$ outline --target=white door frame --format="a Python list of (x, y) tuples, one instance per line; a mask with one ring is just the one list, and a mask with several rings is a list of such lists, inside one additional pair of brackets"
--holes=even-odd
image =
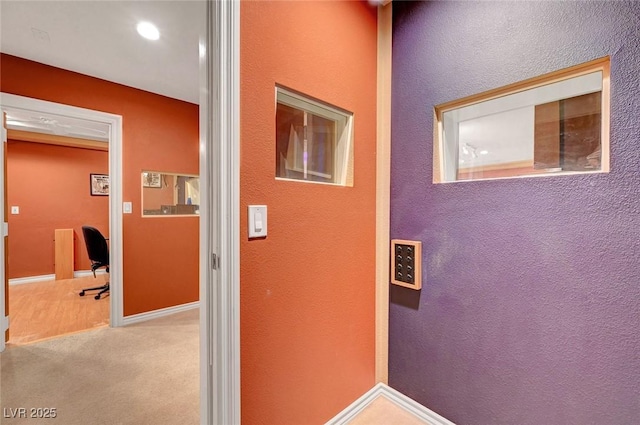
[(240, 213), (239, 198), (240, 130), (239, 51), (240, 1), (207, 1), (207, 24), (206, 39), (201, 46), (201, 91), (200, 120), (201, 154), (200, 158), (201, 190), (200, 263), (201, 331), (201, 424), (240, 424), (240, 301), (239, 297), (240, 265)]
[[(122, 173), (122, 117), (118, 115), (26, 97), (5, 93), (0, 93), (0, 108), (4, 111), (17, 110), (59, 115), (77, 119), (89, 120), (109, 125), (109, 165), (110, 185), (109, 208), (110, 268), (110, 327), (122, 326), (123, 322), (122, 269)], [(3, 284), (0, 290), (0, 317), (5, 317), (4, 302), (6, 296)], [(4, 209), (6, 199), (3, 195), (0, 199), (0, 209)], [(4, 171), (0, 164), (0, 185), (4, 176)], [(4, 350), (4, 334), (0, 343), (0, 351)], [(4, 261), (5, 252), (1, 252), (0, 261)]]
[[(201, 324), (200, 329), (201, 424), (240, 424), (240, 304), (239, 293), (240, 271), (239, 261), (240, 221), (239, 201), (240, 127), (239, 120), (240, 108), (239, 75), (240, 1), (207, 1), (207, 33), (201, 45), (200, 165), (201, 183), (200, 270)], [(66, 106), (40, 101), (36, 107), (31, 102), (36, 100), (8, 94), (0, 94), (0, 105), (35, 110), (106, 123), (110, 125), (109, 167), (110, 181), (110, 236), (111, 258), (110, 272), (111, 288), (111, 326), (123, 326), (122, 271), (122, 116)], [(0, 290), (0, 318), (4, 317), (4, 283)], [(3, 179), (3, 171), (0, 167), (0, 183)], [(0, 209), (5, 200), (0, 196)], [(4, 219), (0, 210), (0, 222)]]
[(8, 232), (8, 225), (5, 221), (4, 213), (5, 209), (4, 176), (4, 158), (5, 146), (7, 139), (6, 129), (4, 125), (4, 119), (5, 117), (4, 110), (0, 107), (0, 118), (2, 121), (0, 127), (0, 216), (0, 303), (0, 353), (4, 351), (5, 347), (6, 330), (9, 328), (9, 320), (6, 316), (5, 305), (5, 264), (4, 239)]

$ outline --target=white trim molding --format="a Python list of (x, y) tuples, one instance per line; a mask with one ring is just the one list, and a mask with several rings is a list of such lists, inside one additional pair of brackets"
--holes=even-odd
[(200, 262), (201, 338), (201, 384), (200, 423), (204, 425), (217, 424), (231, 425), (240, 424), (240, 215), (240, 134), (240, 39), (240, 0), (207, 2), (207, 33), (200, 65), (203, 91), (201, 91), (200, 115), (201, 215)]
[(333, 418), (325, 424), (328, 425), (346, 425), (360, 413), (370, 404), (379, 397), (384, 397), (400, 408), (431, 425), (455, 425), (455, 424), (403, 394), (383, 383), (379, 383)]
[[(31, 276), (27, 277), (15, 278), (9, 279), (9, 285), (11, 286), (25, 284), (47, 281), (55, 280), (55, 274), (47, 274), (45, 275)], [(83, 270), (79, 271), (74, 271), (74, 278), (92, 276), (93, 272), (89, 270)], [(101, 275), (107, 273), (104, 269), (100, 269), (95, 271), (96, 275)]]
[(200, 301), (193, 302), (184, 304), (146, 312), (124, 317), (123, 322), (123, 326), (127, 326), (136, 323), (142, 322), (167, 316), (177, 313), (190, 310), (200, 308)]
[[(55, 280), (55, 274), (46, 274), (48, 275), (28, 276), (30, 277), (13, 278), (9, 279), (9, 284), (10, 286), (26, 284), (34, 283), (38, 282)], [(74, 275), (75, 278), (75, 272)]]
[(5, 111), (0, 103), (0, 199), (0, 224), (1, 228), (0, 237), (0, 353), (5, 350), (7, 336), (6, 331), (8, 328), (8, 319), (7, 312), (5, 308), (8, 295), (8, 283), (6, 267), (8, 263), (5, 250), (5, 239), (8, 235), (8, 220), (5, 216), (5, 176), (6, 172), (5, 167), (5, 151), (7, 147), (7, 131), (5, 127), (6, 115)]
[[(74, 278), (78, 278), (83, 277), (92, 276), (94, 272), (90, 270), (77, 270), (79, 271), (74, 271)], [(106, 270), (104, 269), (98, 269), (94, 271), (96, 275), (100, 275), (107, 274)]]

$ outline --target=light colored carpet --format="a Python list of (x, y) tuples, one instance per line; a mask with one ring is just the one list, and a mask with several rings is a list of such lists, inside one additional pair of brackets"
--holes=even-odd
[[(0, 356), (0, 423), (8, 425), (53, 423), (64, 425), (126, 425), (199, 424), (199, 339), (198, 310), (195, 309), (170, 316), (120, 328), (105, 328), (27, 345), (7, 348)], [(28, 417), (32, 408), (56, 408), (56, 419), (11, 418), (12, 412), (24, 407)]]

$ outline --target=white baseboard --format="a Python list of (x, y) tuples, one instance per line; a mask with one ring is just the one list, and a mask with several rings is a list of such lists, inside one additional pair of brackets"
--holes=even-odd
[(399, 407), (432, 425), (455, 425), (454, 423), (441, 416), (410, 398), (405, 395), (382, 383), (378, 384), (341, 412), (324, 425), (346, 425), (352, 420), (377, 398), (381, 396), (385, 397)]
[(49, 274), (47, 275), (43, 275), (26, 277), (9, 279), (9, 286), (24, 284), (39, 282), (44, 281), (55, 280), (55, 274)]
[[(84, 277), (93, 275), (93, 272), (90, 270), (84, 270), (82, 271), (74, 271), (74, 278)], [(99, 269), (95, 271), (96, 275), (108, 274), (107, 273), (105, 269), (104, 269)]]
[[(9, 286), (32, 283), (44, 281), (55, 280), (55, 274), (48, 274), (46, 275), (42, 275), (26, 277), (9, 279)], [(74, 271), (74, 278), (83, 277), (93, 275), (93, 272), (89, 270), (83, 270), (81, 271)], [(107, 270), (101, 269), (96, 270), (96, 274), (105, 274)]]
[(123, 320), (123, 326), (131, 325), (132, 324), (154, 319), (189, 310), (199, 308), (201, 302), (198, 301), (194, 302), (180, 305), (157, 310), (146, 312), (124, 317)]

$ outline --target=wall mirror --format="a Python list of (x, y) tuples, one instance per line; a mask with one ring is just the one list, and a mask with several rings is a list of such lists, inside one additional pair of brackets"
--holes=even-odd
[(142, 171), (141, 176), (142, 198), (143, 210), (142, 215), (146, 217), (199, 215), (200, 193), (199, 176), (195, 175), (182, 174), (154, 171)]
[(604, 58), (440, 106), (435, 107), (436, 118), (435, 127), (437, 132), (434, 150), (434, 183), (484, 179), (609, 171), (609, 58)]

